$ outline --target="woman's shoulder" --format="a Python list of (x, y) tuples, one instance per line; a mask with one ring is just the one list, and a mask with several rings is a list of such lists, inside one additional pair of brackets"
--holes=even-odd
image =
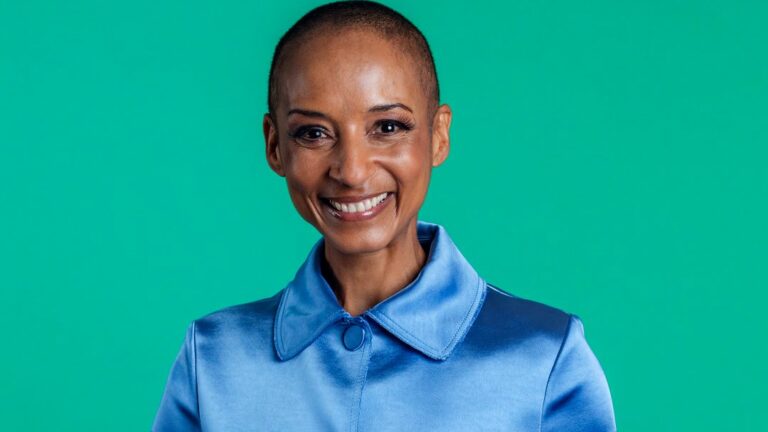
[(254, 301), (235, 305), (223, 308), (207, 314), (195, 320), (194, 325), (198, 332), (203, 331), (210, 333), (218, 333), (236, 329), (253, 331), (262, 328), (266, 330), (271, 328), (279, 301), (283, 291), (281, 290), (272, 296)]
[(572, 319), (578, 319), (576, 316), (555, 307), (539, 302), (516, 296), (488, 282), (486, 296), (482, 310), (478, 318), (480, 326), (492, 327), (497, 334), (506, 331), (518, 337), (524, 334), (546, 336), (559, 340), (567, 333)]
[(531, 368), (537, 369), (538, 373), (543, 377), (550, 373), (557, 358), (565, 351), (589, 352), (589, 348), (584, 337), (583, 326), (579, 317), (550, 305), (516, 296), (488, 283), (483, 307), (468, 336), (473, 346), (478, 346), (485, 355), (491, 353), (502, 356), (509, 356), (510, 360), (522, 357), (526, 359)]

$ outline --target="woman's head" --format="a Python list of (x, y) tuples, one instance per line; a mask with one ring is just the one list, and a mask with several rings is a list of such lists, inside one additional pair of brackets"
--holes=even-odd
[(447, 105), (439, 106), (439, 94), (434, 65), (426, 40), (410, 22), (387, 7), (371, 2), (340, 2), (320, 7), (308, 13), (285, 34), (276, 48), (270, 75), (269, 112), (264, 119), (267, 158), (273, 170), (286, 178), (291, 199), (301, 215), (324, 235), (327, 245), (343, 253), (365, 253), (379, 251), (415, 231), (417, 214), (426, 194), (432, 167), (441, 164), (448, 154), (451, 111)]
[(439, 102), (439, 88), (434, 60), (427, 41), (419, 29), (406, 18), (396, 11), (378, 3), (370, 1), (340, 1), (315, 8), (304, 15), (282, 36), (274, 51), (269, 75), (268, 106), (270, 113), (275, 113), (281, 87), (280, 73), (286, 59), (294, 49), (312, 39), (322, 35), (330, 36), (354, 29), (372, 32), (397, 44), (399, 50), (408, 55), (409, 59), (419, 72), (422, 83), (422, 89), (427, 92), (427, 96), (433, 104), (432, 109), (436, 108)]

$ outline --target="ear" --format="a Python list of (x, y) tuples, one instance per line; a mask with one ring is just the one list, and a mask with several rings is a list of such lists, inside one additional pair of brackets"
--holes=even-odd
[(263, 122), (263, 130), (265, 141), (266, 158), (271, 169), (277, 174), (284, 177), (285, 173), (280, 154), (279, 147), (279, 136), (276, 124), (269, 113), (264, 115)]
[(433, 118), (432, 137), (432, 167), (440, 166), (448, 156), (450, 148), (450, 128), (452, 117), (452, 112), (450, 107), (446, 104), (442, 104), (438, 108)]

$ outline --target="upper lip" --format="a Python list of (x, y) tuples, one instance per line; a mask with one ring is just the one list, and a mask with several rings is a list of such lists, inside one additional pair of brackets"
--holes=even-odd
[(386, 192), (378, 192), (371, 194), (366, 195), (346, 196), (336, 196), (332, 197), (328, 196), (322, 197), (323, 199), (330, 200), (340, 203), (354, 203), (362, 201), (368, 199), (373, 198)]

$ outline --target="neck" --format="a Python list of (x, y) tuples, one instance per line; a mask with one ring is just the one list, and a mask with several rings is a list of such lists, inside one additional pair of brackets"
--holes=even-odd
[(418, 274), (426, 259), (426, 254), (418, 240), (415, 223), (383, 250), (364, 254), (343, 254), (325, 245), (326, 267), (324, 271), (329, 282), (333, 288), (342, 307), (353, 316), (359, 315), (408, 285)]

